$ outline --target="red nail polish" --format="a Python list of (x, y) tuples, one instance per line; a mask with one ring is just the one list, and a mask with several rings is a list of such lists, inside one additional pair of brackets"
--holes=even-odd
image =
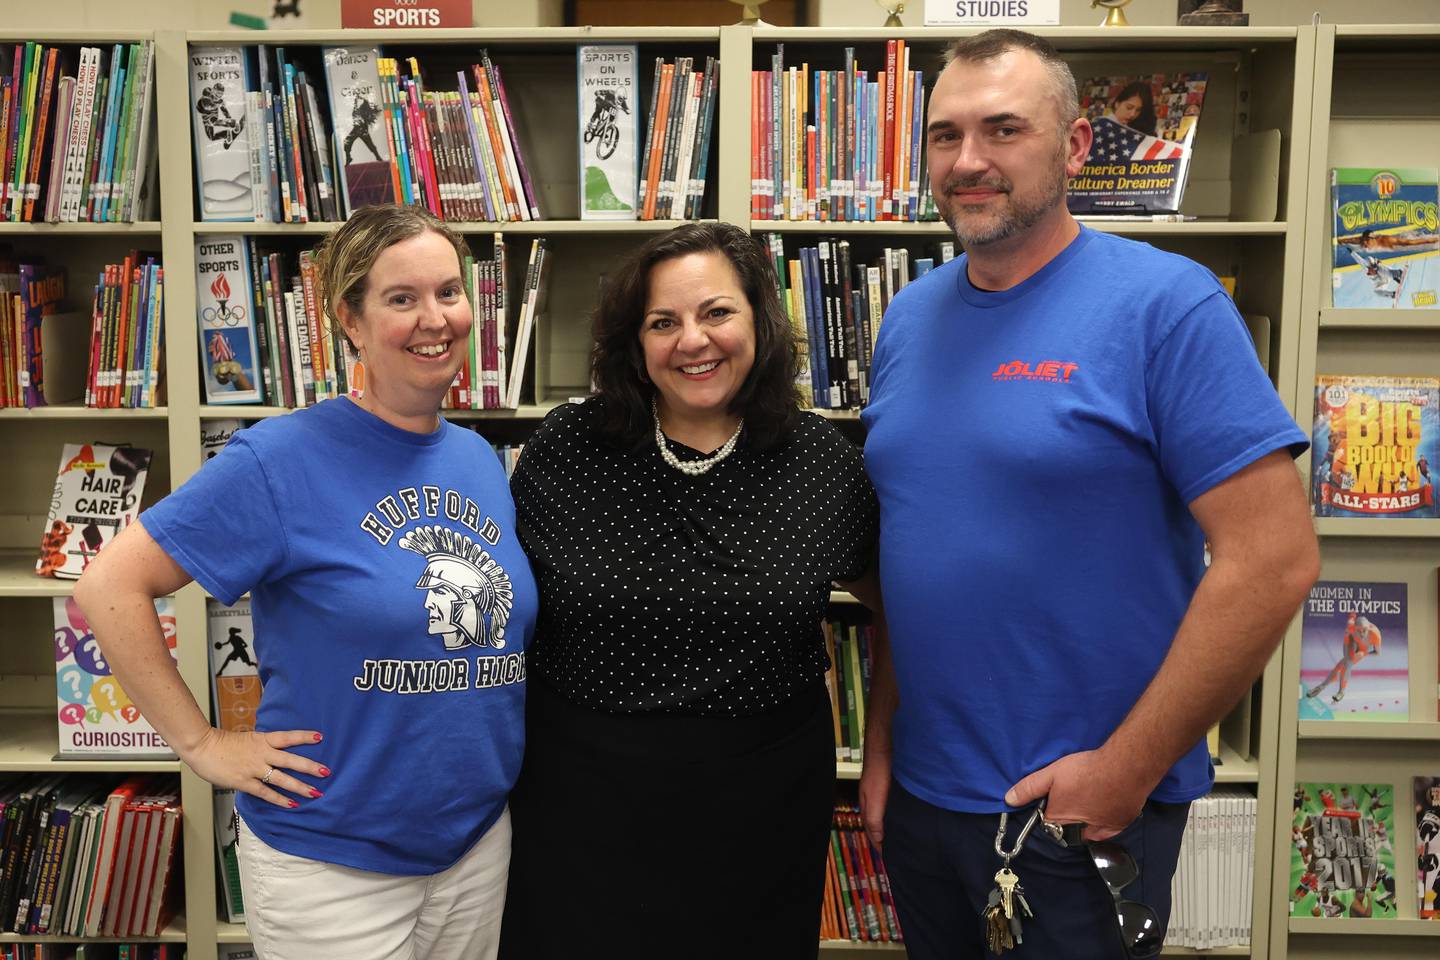
[(319, 733), (315, 733), (313, 738), (313, 742), (321, 742), (323, 736)]
[(319, 769), (319, 775), (327, 778), (332, 774), (328, 767), (321, 766)]
[(311, 787), (310, 794), (311, 798), (319, 798), (323, 796), (323, 793)]
[(289, 802), (289, 807), (293, 809), (299, 806), (299, 802), (292, 799)]

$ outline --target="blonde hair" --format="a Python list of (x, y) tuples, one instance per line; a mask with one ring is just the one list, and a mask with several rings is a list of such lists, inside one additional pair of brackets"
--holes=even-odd
[(454, 249), (460, 264), (471, 254), (466, 241), (444, 222), (422, 207), (386, 204), (362, 207), (352, 212), (350, 218), (320, 244), (314, 255), (325, 314), (334, 331), (348, 339), (337, 313), (337, 305), (343, 301), (354, 314), (359, 314), (367, 291), (370, 270), (383, 251), (396, 244), (428, 232), (433, 232), (445, 238)]

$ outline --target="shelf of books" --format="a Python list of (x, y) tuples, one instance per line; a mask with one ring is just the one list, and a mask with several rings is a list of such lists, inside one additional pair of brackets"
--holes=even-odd
[(1278, 726), (1274, 914), (1271, 957), (1333, 957), (1332, 932), (1366, 938), (1362, 950), (1374, 956), (1411, 956), (1434, 952), (1419, 939), (1440, 936), (1440, 762), (1436, 761), (1440, 732), (1440, 579), (1435, 541), (1440, 535), (1433, 470), (1440, 450), (1440, 170), (1440, 104), (1411, 94), (1440, 76), (1440, 27), (1317, 27), (1315, 87), (1306, 179), (1309, 191), (1295, 404), (1301, 423), (1311, 423), (1311, 450), (1299, 460), (1321, 538), (1322, 574), (1284, 644), (1284, 705)]

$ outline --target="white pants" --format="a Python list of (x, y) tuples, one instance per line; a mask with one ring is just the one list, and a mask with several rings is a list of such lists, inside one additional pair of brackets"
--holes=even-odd
[(258, 957), (267, 960), (495, 960), (505, 899), (511, 844), (510, 817), (508, 807), (481, 840), (453, 866), (433, 876), (400, 876), (371, 872), (290, 855), (268, 846), (240, 821), (238, 832), (239, 865), (248, 927)]

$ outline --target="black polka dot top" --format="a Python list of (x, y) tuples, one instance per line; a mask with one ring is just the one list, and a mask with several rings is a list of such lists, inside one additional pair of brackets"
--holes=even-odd
[[(827, 666), (821, 631), (832, 580), (854, 580), (868, 568), (876, 534), (879, 506), (863, 468), (862, 453), (822, 417), (804, 412), (795, 431), (769, 451), (751, 451), (742, 438), (734, 453), (703, 476), (690, 477), (665, 464), (652, 442), (638, 452), (615, 447), (598, 433), (600, 399), (554, 409), (526, 444), (512, 481), (519, 536), (532, 562), (541, 597), (540, 617), (526, 657), (529, 677), (549, 684), (576, 703), (608, 712), (664, 711), (741, 717), (776, 707), (817, 682)], [(668, 440), (678, 459), (698, 459), (709, 455)]]

